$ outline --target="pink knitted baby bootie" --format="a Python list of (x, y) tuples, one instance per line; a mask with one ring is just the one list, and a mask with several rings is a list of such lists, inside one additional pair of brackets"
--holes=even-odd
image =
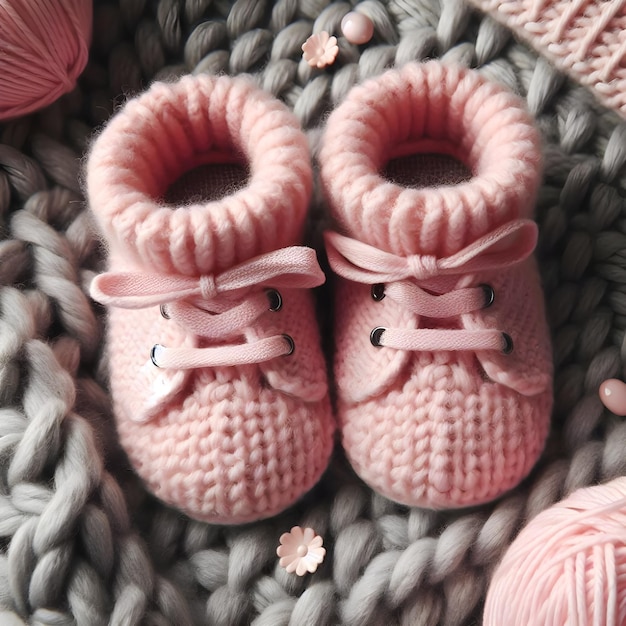
[(434, 508), (462, 507), (489, 501), (518, 484), (537, 460), (546, 439), (552, 403), (552, 357), (539, 276), (533, 256), (538, 230), (531, 218), (539, 176), (539, 137), (518, 99), (500, 87), (484, 81), (477, 73), (432, 61), (392, 70), (355, 88), (329, 118), (320, 154), (321, 178), (338, 231), (325, 234), (329, 261), (336, 275), (335, 364), (339, 420), (345, 451), (358, 474), (381, 494), (404, 504)]
[(327, 379), (310, 289), (325, 281), (313, 250), (297, 245), (301, 240), (312, 182), (307, 142), (295, 118), (285, 106), (243, 78), (185, 77), (175, 84), (156, 84), (115, 116), (92, 146), (87, 169), (88, 200), (108, 246), (109, 271), (92, 281), (92, 296), (109, 307), (108, 340), (110, 383), (119, 438), (138, 474), (156, 496), (199, 520), (216, 523), (241, 523), (274, 515), (294, 502), (317, 482), (327, 465), (332, 447), (334, 425), (328, 397)]

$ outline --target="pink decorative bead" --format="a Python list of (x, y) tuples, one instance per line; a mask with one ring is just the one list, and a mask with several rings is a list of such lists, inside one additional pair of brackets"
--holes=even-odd
[(359, 45), (364, 44), (370, 41), (374, 32), (374, 26), (370, 18), (363, 14), (355, 11), (351, 11), (345, 15), (341, 22), (341, 30), (346, 39), (351, 43)]
[(599, 391), (600, 398), (604, 405), (615, 414), (621, 416), (626, 416), (626, 384), (620, 380), (614, 379), (605, 380), (600, 386)]

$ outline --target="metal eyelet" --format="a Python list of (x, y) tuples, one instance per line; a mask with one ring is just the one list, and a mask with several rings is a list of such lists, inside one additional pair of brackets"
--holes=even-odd
[(512, 353), (514, 349), (514, 343), (512, 337), (507, 333), (502, 332), (502, 337), (504, 342), (504, 346), (502, 352), (507, 355)]
[(485, 284), (481, 284), (480, 287), (483, 291), (485, 298), (485, 302), (482, 308), (488, 308), (492, 306), (495, 300), (495, 291), (491, 285)]
[(282, 308), (283, 302), (280, 292), (275, 289), (267, 289), (266, 293), (269, 303), (269, 310), (273, 312), (277, 312)]
[(163, 318), (167, 320), (171, 319), (169, 314), (167, 312), (166, 306), (165, 304), (161, 304), (160, 307), (160, 313)]
[(383, 334), (387, 329), (384, 327), (376, 327), (371, 331), (370, 336), (370, 341), (373, 346), (378, 347), (382, 347), (381, 338)]
[(285, 334), (281, 335), (288, 345), (289, 349), (290, 350), (283, 355), (284, 356), (288, 356), (292, 354), (295, 350), (295, 343), (293, 339), (290, 335)]
[(155, 367), (160, 368), (160, 365), (157, 363), (156, 358), (156, 349), (161, 348), (165, 347), (159, 344), (155, 344), (152, 348), (150, 352), (150, 358), (152, 362)]
[(378, 283), (371, 286), (371, 297), (376, 301), (380, 301), (385, 298), (385, 285), (382, 283)]

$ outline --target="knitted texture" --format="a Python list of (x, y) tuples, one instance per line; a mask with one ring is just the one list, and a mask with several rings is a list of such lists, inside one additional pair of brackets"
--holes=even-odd
[[(274, 515), (294, 502), (316, 483), (329, 462), (334, 429), (325, 368), (310, 294), (285, 288), (280, 311), (270, 312), (261, 292), (262, 317), (239, 328), (252, 343), (273, 333), (287, 333), (295, 343), (294, 354), (259, 363), (194, 369), (160, 369), (150, 361), (152, 346), (203, 348), (215, 345), (215, 340), (198, 341), (207, 315), (204, 309), (216, 289), (215, 306), (224, 305), (220, 278), (226, 269), (273, 250), (299, 242), (312, 184), (307, 142), (292, 114), (279, 102), (243, 78), (186, 77), (174, 85), (157, 83), (144, 95), (128, 103), (99, 136), (89, 156), (86, 179), (88, 202), (108, 242), (108, 268), (113, 272), (137, 271), (137, 283), (156, 281), (170, 285), (177, 275), (201, 277), (200, 298), (181, 297), (195, 312), (191, 327), (175, 323), (154, 304), (126, 310), (111, 306), (107, 333), (111, 389), (119, 439), (140, 476), (159, 498), (198, 519), (209, 522), (240, 523)], [(248, 185), (217, 200), (171, 207), (161, 200), (170, 184), (199, 163), (244, 159), (250, 170)], [(237, 297), (216, 313), (243, 316), (244, 297), (251, 291), (239, 288)], [(102, 299), (116, 275), (112, 273), (91, 288)], [(173, 294), (164, 294), (162, 305), (169, 307)], [(129, 298), (138, 298), (138, 288), (130, 288)]]
[[(471, 255), (471, 246), (486, 236), (495, 237), (500, 226), (532, 215), (539, 178), (539, 137), (530, 119), (515, 96), (471, 71), (433, 61), (390, 71), (353, 89), (328, 120), (319, 156), (322, 180), (333, 215), (348, 236), (397, 256), (397, 260), (407, 264), (407, 272), (368, 280), (381, 267), (355, 256), (358, 274), (343, 273), (341, 262), (329, 249), (329, 261), (340, 277), (336, 284), (335, 373), (338, 397), (337, 411), (344, 449), (358, 474), (383, 495), (408, 505), (440, 508), (474, 505), (494, 498), (518, 484), (528, 473), (541, 453), (547, 435), (552, 403), (552, 359), (537, 266), (531, 258), (511, 266), (498, 264), (497, 254), (514, 254), (523, 244), (522, 232), (515, 232)], [(370, 334), (377, 327), (400, 329), (406, 337), (417, 328), (454, 328), (455, 319), (459, 328), (451, 335), (459, 345), (473, 332), (496, 328), (513, 339), (513, 354), (503, 354), (498, 344), (495, 350), (439, 350), (435, 347), (415, 352), (371, 345)], [(391, 182), (380, 174), (392, 157), (414, 152), (441, 153), (456, 157), (474, 173), (470, 179), (457, 185), (441, 184), (412, 189)], [(485, 309), (483, 300), (460, 315), (433, 309), (447, 296), (463, 297), (461, 290), (483, 285), (492, 286), (496, 300)], [(409, 300), (424, 299), (423, 308), (409, 309), (404, 298), (391, 294), (377, 301), (369, 294), (373, 283), (395, 283), (396, 290), (418, 289)], [(421, 289), (428, 289), (441, 297), (431, 298)]]
[(597, 0), (468, 0), (482, 10), (488, 12), (497, 20), (514, 30), (518, 36), (529, 43), (554, 63), (557, 68), (567, 72), (583, 84), (593, 88), (598, 98), (605, 104), (626, 116), (626, 3), (622, 0), (607, 1)]
[[(453, 0), (363, 0), (359, 7), (375, 22), (374, 39), (365, 47), (350, 46), (339, 36), (340, 52), (334, 66), (319, 72), (301, 61), (301, 46), (314, 28), (334, 33), (352, 3), (309, 0), (210, 2), (203, 0), (113, 0), (96, 3), (94, 37), (90, 60), (77, 90), (38, 115), (0, 125), (0, 465), (0, 623), (204, 625), (374, 625), (457, 626), (481, 623), (481, 609), (491, 572), (520, 528), (538, 513), (577, 488), (626, 474), (626, 425), (603, 408), (596, 390), (609, 377), (625, 378), (622, 344), (626, 325), (625, 197), (626, 130), (615, 113), (599, 107), (588, 90), (568, 81), (496, 22)], [(92, 135), (130, 95), (146, 90), (154, 79), (194, 72), (255, 73), (256, 81), (288, 104), (305, 127), (314, 153), (318, 152), (322, 120), (356, 83), (383, 72), (387, 66), (438, 56), (471, 67), (522, 96), (541, 133), (544, 173), (535, 209), (541, 233), (537, 252), (553, 339), (555, 401), (551, 435), (538, 466), (524, 483), (496, 503), (440, 514), (424, 509), (399, 506), (373, 492), (351, 474), (339, 452), (319, 484), (299, 504), (274, 519), (248, 525), (216, 527), (191, 520), (148, 496), (118, 448), (107, 385), (103, 311), (86, 294), (94, 275), (104, 267), (78, 182), (81, 159)], [(323, 538), (327, 558), (314, 575), (301, 578), (287, 574), (277, 563), (279, 536), (295, 525), (314, 528)], [(310, 240), (319, 247), (321, 230), (329, 225), (318, 188), (314, 193)], [(331, 289), (318, 298), (324, 343), (330, 346)]]

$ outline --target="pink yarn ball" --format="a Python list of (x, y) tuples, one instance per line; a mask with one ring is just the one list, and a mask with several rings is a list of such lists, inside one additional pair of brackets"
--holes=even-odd
[(511, 545), (494, 574), (486, 599), (483, 626), (558, 626), (592, 624), (611, 626), (626, 624), (626, 477), (621, 477), (607, 484), (579, 490), (534, 518)]
[(50, 104), (63, 94), (73, 89), (76, 81), (87, 63), (92, 23), (92, 0), (0, 0), (0, 120), (21, 116)]

